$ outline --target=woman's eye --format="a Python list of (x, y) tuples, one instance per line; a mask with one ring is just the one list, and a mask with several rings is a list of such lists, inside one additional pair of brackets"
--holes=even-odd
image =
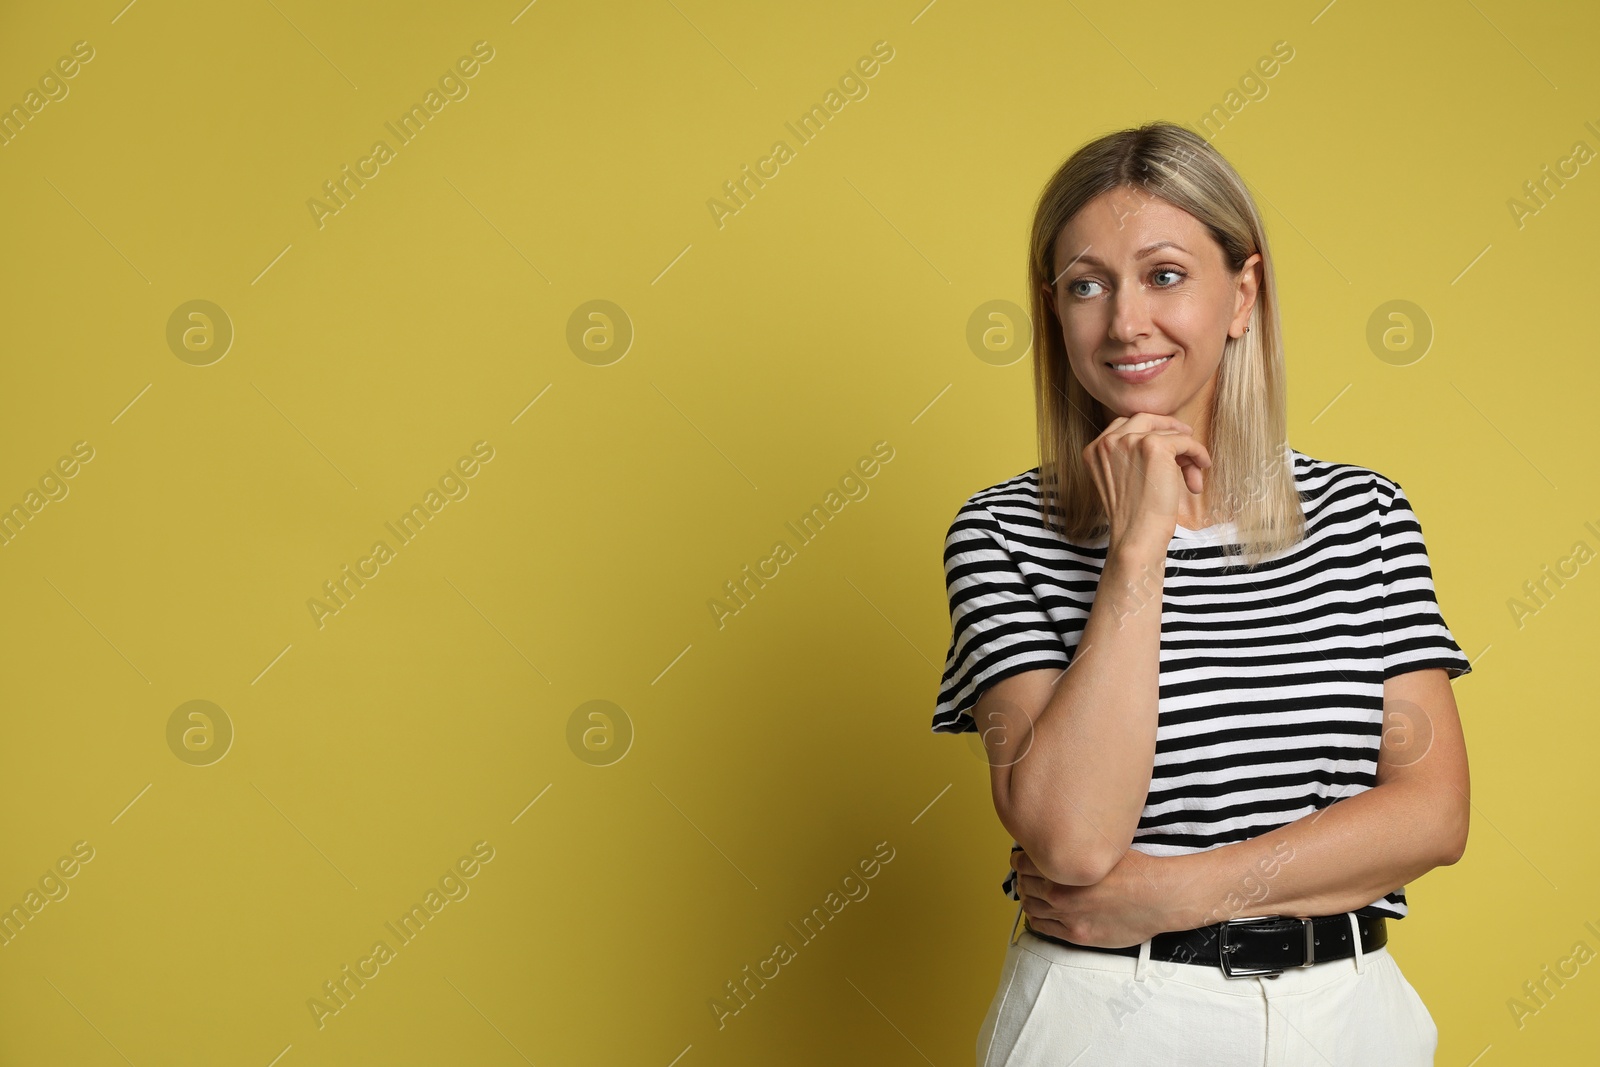
[[(1153, 272), (1152, 277), (1157, 279), (1156, 288), (1169, 288), (1174, 286), (1186, 276), (1185, 272), (1172, 268), (1161, 268)], [(1082, 290), (1079, 286), (1098, 286), (1100, 283), (1087, 279), (1080, 279), (1068, 284), (1067, 291), (1072, 295), (1086, 299), (1096, 295), (1096, 293)], [(1173, 275), (1173, 280), (1163, 284), (1159, 279), (1163, 275)]]

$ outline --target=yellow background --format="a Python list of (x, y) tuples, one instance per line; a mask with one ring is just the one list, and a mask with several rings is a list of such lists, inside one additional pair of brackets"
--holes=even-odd
[[(1442, 1029), (1441, 1063), (1576, 1064), (1591, 1047), (1600, 976), (1587, 966), (1519, 1029), (1506, 1004), (1600, 926), (1593, 834), (1595, 585), (1589, 565), (1519, 627), (1508, 602), (1600, 525), (1590, 434), (1596, 386), (1593, 254), (1600, 176), (1591, 162), (1519, 227), (1507, 203), (1582, 141), (1600, 150), (1594, 8), (1581, 4), (1167, 6), (660, 3), (324, 5), (290, 0), (9, 5), (0, 19), (0, 103), (18, 102), (81, 39), (96, 55), (0, 154), (5, 215), (0, 500), (9, 509), (80, 439), (95, 455), (0, 555), (6, 626), (1, 902), (9, 908), (81, 839), (96, 853), (0, 955), (0, 1059), (6, 1064), (967, 1064), (1016, 910), (999, 893), (1009, 847), (969, 740), (928, 731), (949, 628), (940, 555), (949, 518), (970, 493), (1035, 465), (1029, 358), (997, 367), (967, 346), (968, 317), (991, 299), (1022, 303), (1032, 198), (1059, 161), (1090, 136), (1161, 117), (1191, 125), (1239, 92), (1214, 142), (1251, 183), (1274, 243), (1290, 359), (1291, 444), (1313, 456), (1371, 466), (1401, 481), (1422, 517), (1446, 619), (1477, 670), (1456, 686), (1473, 762), (1474, 831), (1464, 861), (1412, 883), (1392, 949)], [(495, 450), (469, 487), (320, 630), (305, 605), (481, 439)], [(496, 857), (321, 1030), (307, 1004), (479, 840)], [(880, 40), (895, 50), (855, 100), (720, 229), (707, 205)], [(320, 229), (307, 204), (481, 39), (495, 58)], [(882, 841), (895, 859), (723, 1029), (707, 1006)], [(719, 629), (708, 605), (882, 440), (895, 451), (856, 500)], [(220, 705), (236, 732), (223, 760), (192, 767), (167, 747), (167, 720), (190, 699)], [(1373, 309), (1402, 298), (1423, 308), (1436, 335), (1424, 359), (1396, 367), (1366, 343)], [(223, 359), (194, 367), (167, 346), (168, 318), (202, 298), (221, 307), (236, 333)], [(594, 767), (568, 747), (568, 720), (591, 699), (622, 708), (634, 740), (620, 762)], [(568, 347), (568, 319), (589, 300), (613, 301), (635, 333), (623, 358), (599, 366)], [(1250, 99), (1239, 84), (1281, 39), (1293, 56)]]

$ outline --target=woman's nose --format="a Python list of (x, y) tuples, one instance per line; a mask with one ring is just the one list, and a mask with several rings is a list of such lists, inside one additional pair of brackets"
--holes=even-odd
[(1110, 326), (1111, 338), (1123, 343), (1127, 343), (1150, 332), (1150, 301), (1141, 284), (1120, 291), (1114, 299)]

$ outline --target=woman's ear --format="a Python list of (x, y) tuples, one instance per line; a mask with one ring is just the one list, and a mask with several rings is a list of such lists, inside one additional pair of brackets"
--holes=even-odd
[(1238, 337), (1243, 335), (1245, 326), (1249, 321), (1255, 304), (1258, 298), (1260, 290), (1262, 255), (1258, 252), (1250, 255), (1241, 267), (1239, 274), (1239, 303), (1233, 326), (1239, 329)]

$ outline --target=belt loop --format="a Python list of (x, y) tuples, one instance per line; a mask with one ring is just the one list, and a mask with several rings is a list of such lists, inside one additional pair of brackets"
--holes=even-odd
[(1139, 953), (1134, 973), (1135, 981), (1143, 981), (1148, 969), (1148, 965), (1151, 957), (1152, 939), (1147, 938), (1139, 945)]
[(1023, 905), (1020, 901), (1018, 908), (1012, 931), (1010, 937), (1009, 945), (1014, 946), (1020, 938), (1023, 927)]
[(1354, 957), (1357, 974), (1364, 974), (1364, 954), (1361, 933), (1358, 918), (1355, 912), (1351, 911), (1346, 913), (1349, 919), (1354, 946)]

